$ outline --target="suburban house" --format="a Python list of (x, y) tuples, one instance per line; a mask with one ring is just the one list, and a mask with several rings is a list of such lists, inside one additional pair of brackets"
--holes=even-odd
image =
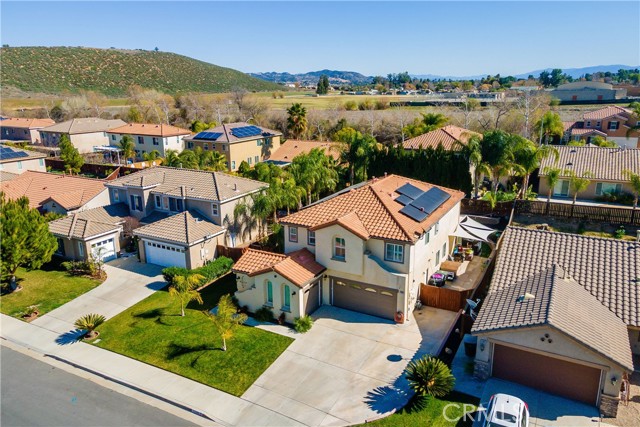
[(66, 134), (76, 149), (81, 153), (90, 153), (94, 151), (94, 147), (99, 146), (109, 145), (109, 140), (107, 136), (107, 132), (114, 128), (123, 126), (127, 123), (119, 119), (107, 120), (99, 118), (77, 118), (59, 123), (40, 129), (41, 141), (44, 146), (49, 147), (57, 147), (60, 141), (61, 136)]
[(55, 124), (55, 121), (48, 119), (16, 118), (5, 118), (0, 121), (0, 139), (14, 141), (27, 141), (31, 144), (36, 144), (40, 143), (40, 135), (39, 130), (41, 129)]
[(7, 173), (20, 174), (28, 170), (46, 172), (46, 168), (45, 161), (46, 155), (41, 153), (16, 147), (11, 147), (0, 143), (0, 173)]
[(282, 167), (290, 165), (293, 159), (297, 156), (303, 154), (307, 154), (314, 149), (320, 149), (327, 155), (338, 161), (340, 160), (340, 153), (338, 144), (333, 142), (309, 141), (305, 140), (285, 140), (275, 152), (271, 153), (270, 157), (265, 162), (274, 164)]
[(625, 89), (616, 89), (610, 84), (601, 82), (585, 81), (579, 81), (563, 84), (550, 91), (551, 96), (563, 102), (580, 102), (584, 103), (588, 102), (609, 101), (626, 98), (627, 94)]
[(640, 242), (513, 227), (508, 227), (503, 235), (490, 287), (471, 331), (478, 339), (475, 361), (475, 375), (481, 378), (497, 377), (598, 406), (603, 415), (615, 417), (623, 372), (634, 372), (632, 354), (640, 355), (640, 294), (637, 289), (640, 272)]
[(545, 178), (547, 168), (557, 168), (561, 170), (561, 176), (552, 193), (552, 197), (573, 197), (570, 191), (570, 176), (566, 171), (571, 171), (577, 176), (583, 176), (587, 172), (591, 173), (590, 184), (586, 190), (577, 195), (582, 199), (595, 199), (611, 192), (632, 192), (629, 176), (624, 173), (628, 170), (636, 174), (640, 173), (640, 149), (608, 148), (593, 146), (555, 146), (559, 154), (557, 163), (554, 156), (549, 156), (542, 160), (539, 174), (540, 178), (538, 193), (542, 196), (546, 196), (549, 191), (548, 183)]
[(65, 258), (77, 260), (87, 260), (93, 257), (95, 259), (99, 258), (105, 262), (116, 258), (120, 251), (123, 238), (123, 227), (129, 214), (127, 206), (123, 203), (71, 213), (68, 216), (49, 222), (49, 231), (57, 238), (58, 244), (56, 255)]
[(64, 214), (105, 206), (110, 204), (108, 191), (103, 180), (75, 176), (33, 171), (27, 171), (11, 180), (0, 183), (0, 189), (9, 199), (15, 199), (25, 196), (29, 199), (30, 207), (39, 209), (43, 213), (52, 212)]
[(425, 149), (429, 147), (435, 149), (442, 143), (444, 150), (460, 150), (460, 144), (466, 145), (472, 136), (481, 136), (481, 134), (453, 125), (448, 125), (443, 127), (404, 141), (402, 144), (405, 150), (412, 150)]
[(203, 150), (216, 150), (227, 158), (228, 171), (237, 171), (243, 160), (252, 166), (267, 159), (279, 149), (282, 135), (280, 132), (242, 122), (236, 122), (218, 126), (185, 138), (186, 148), (190, 150), (200, 146)]
[(184, 148), (183, 138), (191, 134), (190, 130), (164, 124), (152, 124), (131, 123), (111, 129), (107, 133), (110, 145), (115, 146), (119, 146), (121, 140), (124, 135), (130, 135), (135, 145), (135, 149), (136, 157), (141, 158), (144, 153), (148, 153), (156, 150), (160, 153), (160, 157), (164, 157), (167, 150), (174, 150), (180, 153)]
[(565, 142), (582, 140), (588, 144), (597, 136), (613, 142), (622, 147), (631, 148), (640, 148), (640, 131), (637, 130), (633, 131), (627, 136), (627, 132), (636, 124), (638, 120), (629, 109), (613, 105), (597, 110), (585, 113), (582, 120), (571, 122), (564, 122), (564, 135), (563, 139)]
[(195, 268), (215, 259), (217, 245), (237, 246), (251, 241), (258, 233), (257, 221), (252, 224), (245, 223), (246, 218), (234, 218), (234, 209), (238, 203), (251, 203), (251, 195), (264, 190), (268, 184), (219, 172), (211, 172), (159, 166), (142, 170), (106, 183), (112, 203), (127, 203), (130, 215), (138, 219), (143, 226), (134, 230), (134, 235), (138, 236), (141, 261), (166, 266), (180, 266), (188, 268)]
[(275, 316), (285, 313), (287, 321), (311, 312), (321, 304), (332, 305), (400, 322), (408, 321), (418, 298), (419, 289), (447, 258), (459, 220), (460, 202), (464, 193), (395, 175), (389, 175), (347, 188), (282, 219), (285, 238), (285, 255), (249, 250), (238, 260), (233, 270), (237, 276), (238, 290), (236, 294), (240, 304), (248, 306), (252, 312), (266, 305), (276, 310)]

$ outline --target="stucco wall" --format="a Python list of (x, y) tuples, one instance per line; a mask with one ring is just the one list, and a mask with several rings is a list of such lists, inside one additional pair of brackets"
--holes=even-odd
[[(161, 157), (164, 157), (167, 149), (175, 150), (179, 152), (183, 151), (184, 147), (183, 139), (186, 135), (165, 137), (157, 136), (158, 145), (153, 145), (153, 136), (138, 135), (132, 134), (130, 136), (133, 138), (135, 149), (140, 152), (140, 158), (142, 157), (142, 153), (149, 153), (155, 150), (159, 151)], [(108, 137), (109, 145), (119, 145), (124, 135), (112, 133), (107, 133)], [(138, 138), (142, 136), (143, 142), (141, 145)]]
[[(597, 198), (596, 191), (596, 187), (598, 182), (607, 183), (618, 183), (622, 184), (622, 192), (632, 193), (633, 191), (629, 183), (621, 181), (607, 181), (597, 180), (593, 179), (585, 191), (578, 193), (578, 199), (584, 199), (593, 200)], [(543, 175), (540, 180), (538, 192), (541, 196), (547, 196), (549, 191), (549, 187), (546, 180)], [(552, 195), (552, 198), (556, 198), (565, 200), (573, 198), (573, 194), (569, 188), (569, 195), (566, 197)]]
[(0, 171), (13, 173), (20, 174), (24, 172), (29, 170), (34, 171), (46, 172), (45, 158), (27, 158), (22, 160), (7, 162), (0, 164)]
[(629, 338), (631, 346), (632, 353), (635, 354), (640, 355), (640, 329), (631, 329), (630, 327), (629, 332)]
[(216, 236), (207, 240), (192, 246), (187, 249), (187, 268), (192, 269), (203, 266), (206, 262), (214, 260), (217, 256), (217, 246), (219, 243), (219, 239), (223, 239), (221, 234), (220, 236)]
[[(120, 241), (120, 232), (114, 232), (84, 241), (79, 239), (55, 236), (57, 238), (62, 240), (64, 248), (64, 255), (57, 253), (55, 254), (65, 258), (77, 260), (88, 260), (91, 249), (91, 245), (94, 243), (112, 238), (114, 239), (115, 250), (116, 254), (121, 250)], [(79, 247), (80, 245), (84, 248), (84, 252), (81, 255)]]
[(250, 277), (245, 274), (237, 274), (237, 278), (238, 290), (235, 294), (241, 306), (248, 306), (250, 312), (254, 313), (267, 304), (267, 280), (272, 282), (273, 290), (273, 304), (271, 308), (276, 318), (283, 312), (282, 310), (284, 299), (283, 293), (285, 284), (289, 286), (290, 296), (290, 310), (284, 312), (286, 321), (292, 323), (295, 317), (300, 317), (303, 312), (303, 293), (300, 288), (294, 285), (277, 273), (272, 271), (252, 277)]

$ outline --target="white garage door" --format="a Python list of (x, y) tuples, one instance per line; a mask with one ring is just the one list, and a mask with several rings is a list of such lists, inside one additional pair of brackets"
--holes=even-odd
[(99, 258), (105, 262), (115, 259), (116, 257), (114, 238), (111, 238), (92, 243), (91, 246), (92, 253), (94, 258)]
[(146, 262), (149, 263), (167, 267), (173, 266), (184, 267), (186, 268), (186, 254), (184, 248), (163, 243), (146, 241), (145, 248), (146, 258)]

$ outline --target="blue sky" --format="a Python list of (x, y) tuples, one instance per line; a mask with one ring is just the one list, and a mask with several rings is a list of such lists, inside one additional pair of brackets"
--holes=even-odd
[(549, 2), (364, 2), (267, 2), (110, 2), (7, 2), (0, 2), (2, 43), (14, 46), (79, 46), (153, 49), (155, 47), (246, 72), (271, 71), (306, 72), (325, 68), (356, 71), (369, 75), (385, 75), (391, 72), (408, 71), (413, 74), (466, 75), (489, 74), (517, 74), (548, 67), (570, 68), (606, 64), (640, 65), (640, 2), (599, 2), (593, 1)]

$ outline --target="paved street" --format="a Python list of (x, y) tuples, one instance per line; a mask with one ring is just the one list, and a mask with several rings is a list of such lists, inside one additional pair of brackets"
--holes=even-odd
[(0, 353), (1, 363), (1, 414), (0, 423), (3, 427), (42, 426), (54, 427), (61, 426), (77, 427), (94, 426), (190, 426), (195, 425), (183, 419), (124, 395), (20, 353), (3, 346)]

